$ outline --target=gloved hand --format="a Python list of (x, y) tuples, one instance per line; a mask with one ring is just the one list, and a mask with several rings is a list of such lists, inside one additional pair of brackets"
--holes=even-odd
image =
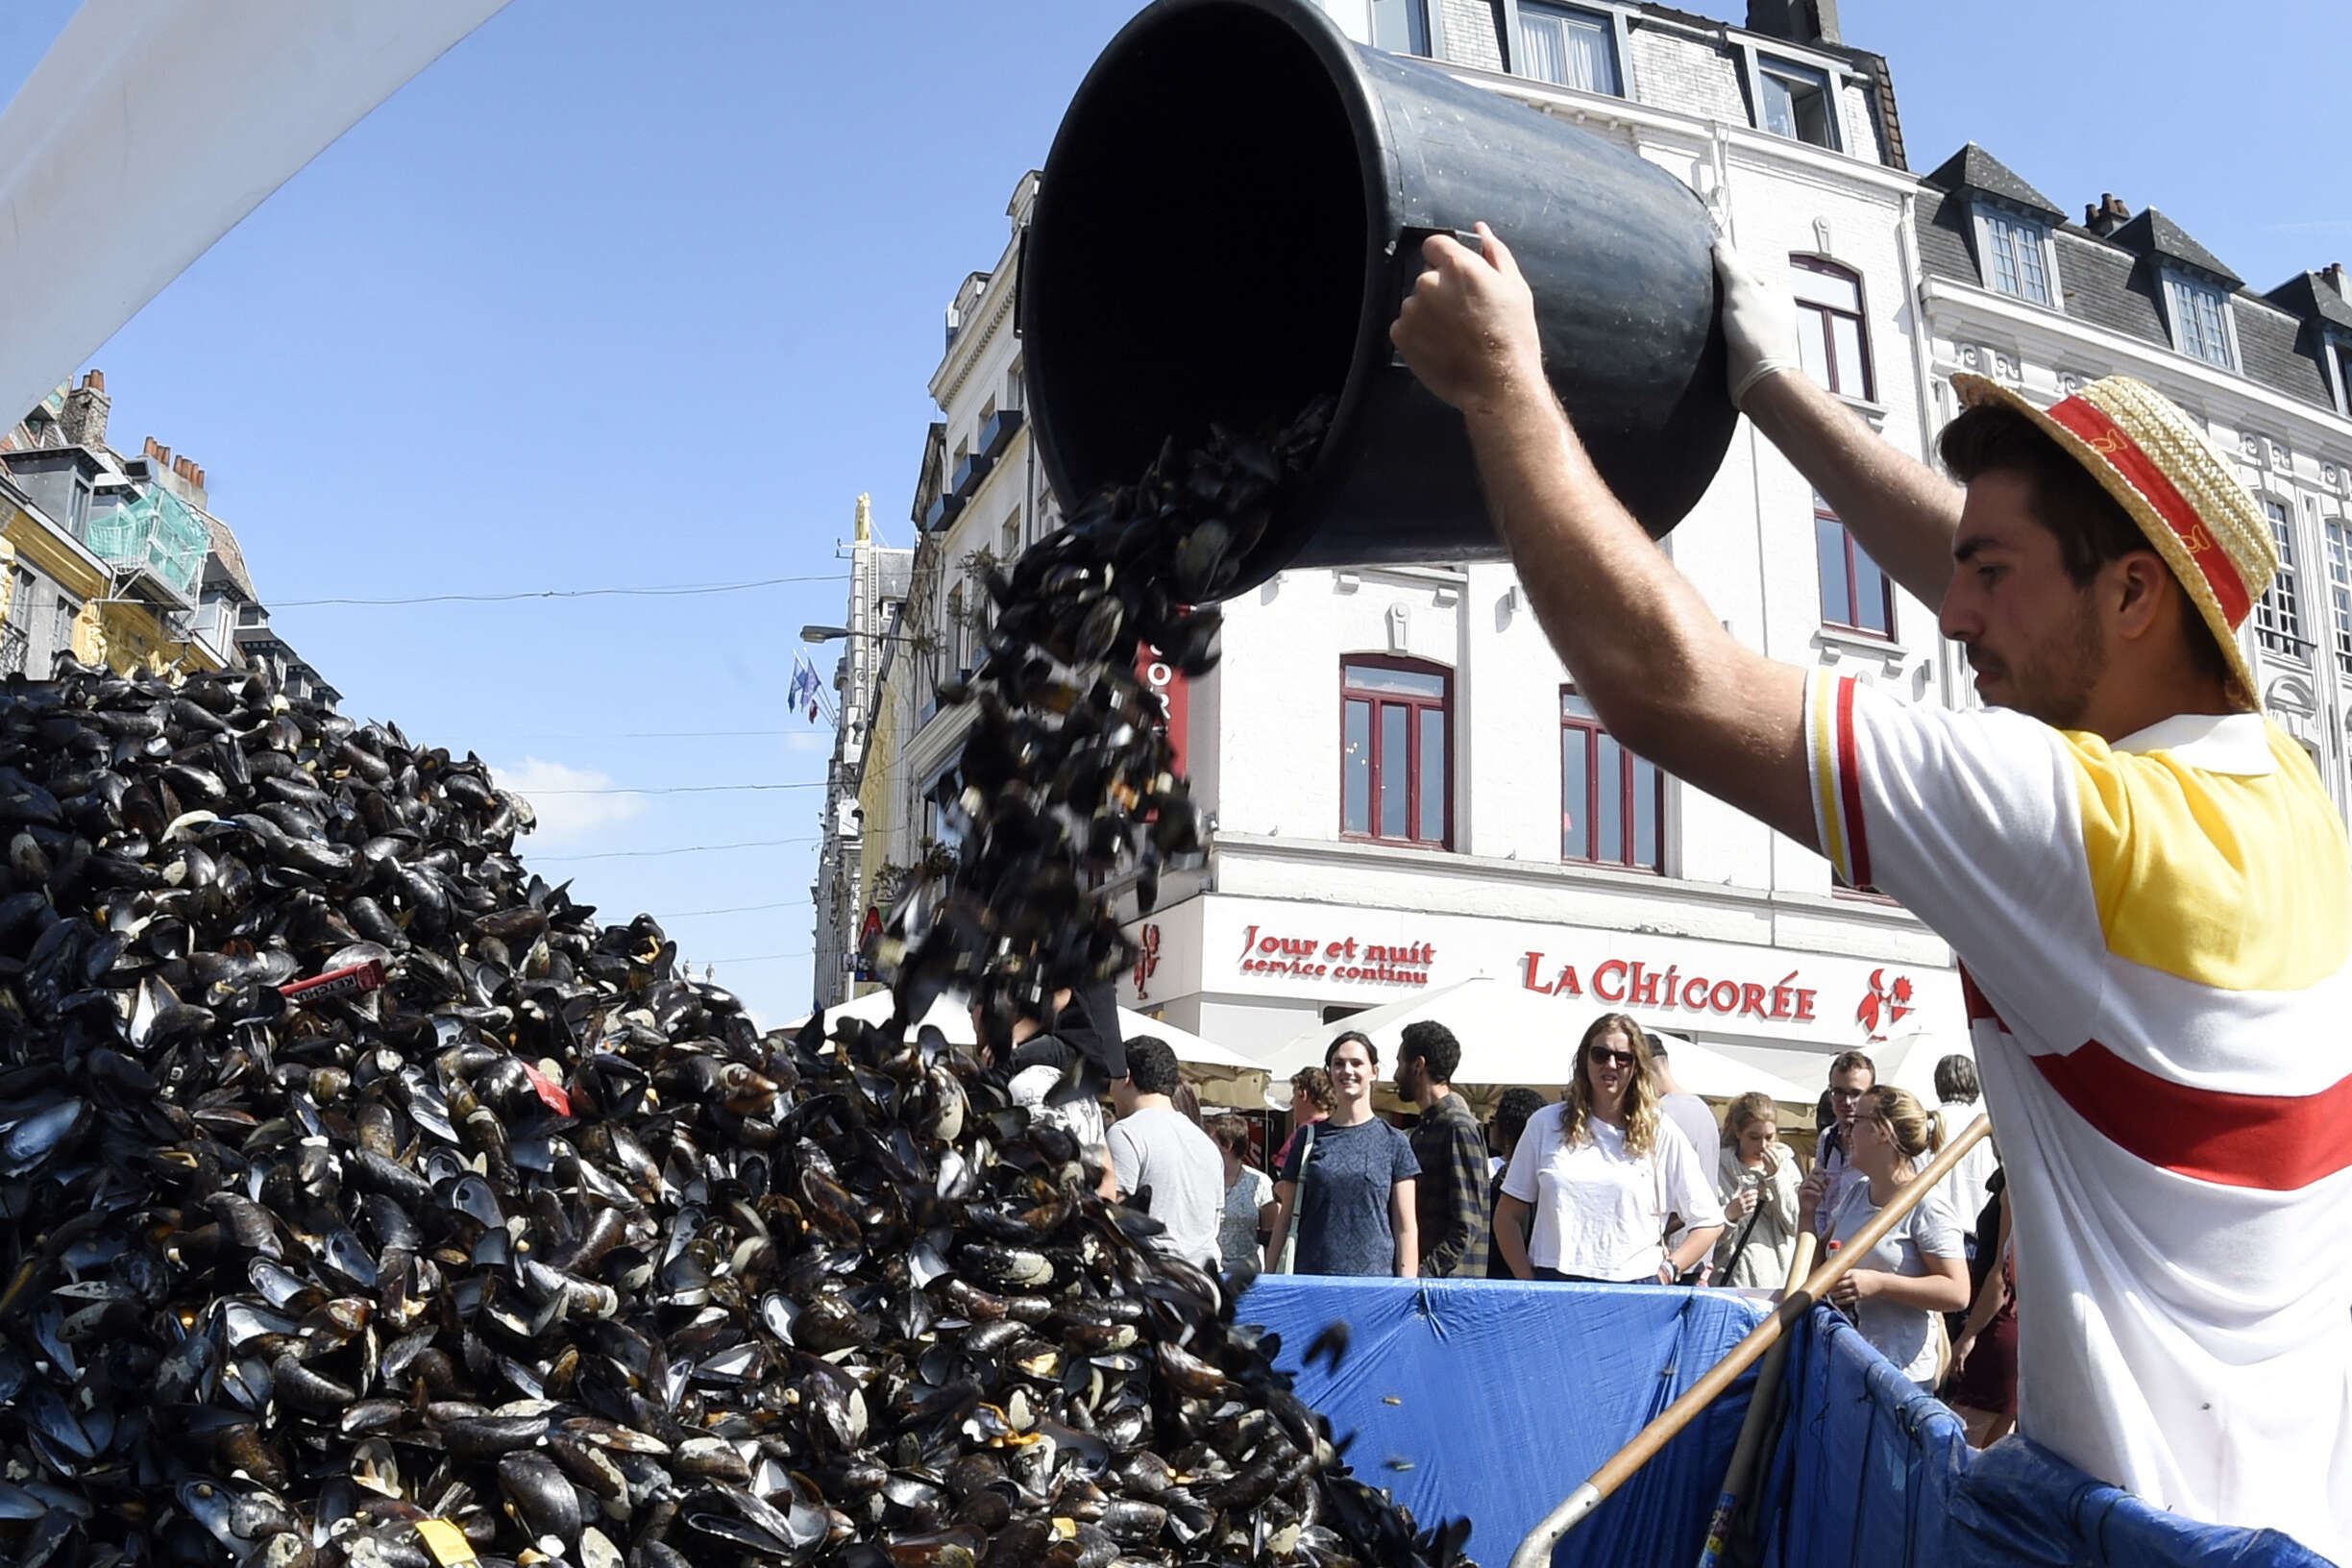
[(1723, 322), (1727, 353), (1727, 382), (1731, 402), (1740, 406), (1752, 386), (1780, 371), (1802, 371), (1797, 344), (1797, 325), (1793, 296), (1784, 288), (1768, 283), (1727, 241), (1718, 237), (1712, 250), (1723, 294)]

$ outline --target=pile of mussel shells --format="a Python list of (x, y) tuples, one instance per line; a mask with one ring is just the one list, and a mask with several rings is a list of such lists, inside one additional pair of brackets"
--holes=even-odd
[(903, 894), (869, 955), (899, 994), (905, 1017), (920, 1018), (941, 993), (957, 992), (978, 1004), (983, 1039), (1001, 1049), (1017, 1016), (1051, 1015), (1050, 998), (1118, 973), (1135, 958), (1115, 913), (1115, 895), (1132, 890), (1139, 914), (1153, 909), (1164, 870), (1191, 869), (1205, 862), (1210, 826), (1175, 764), (1163, 705), (1137, 670), (1144, 646), (1188, 679), (1216, 664), (1220, 600), (1321, 447), (1335, 404), (1325, 396), (1279, 429), (1245, 437), (1213, 425), (1204, 445), (1184, 451), (1170, 440), (1137, 483), (1104, 489), (985, 583), (997, 614), (970, 677), (942, 683), (940, 701), (977, 706), (956, 765), (943, 772), (933, 791), (954, 846)]
[[(678, 977), (673, 945), (649, 918), (616, 926), (525, 870), (514, 849), (530, 813), (478, 763), (274, 693), (260, 676), (126, 677), (63, 662), (54, 681), (0, 685), (0, 1546), (20, 1568), (232, 1562), (273, 1568), (804, 1564), (893, 1568), (1141, 1563), (1446, 1564), (1462, 1530), (1428, 1532), (1347, 1470), (1217, 1281), (1143, 1244), (1155, 1222), (1094, 1197), (1068, 1134), (1017, 1107), (978, 1052), (889, 1026), (763, 1035), (733, 996)], [(381, 970), (380, 990), (283, 992), (322, 973)]]

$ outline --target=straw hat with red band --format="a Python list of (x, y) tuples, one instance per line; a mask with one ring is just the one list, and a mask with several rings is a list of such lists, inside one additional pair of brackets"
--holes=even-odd
[(2027, 416), (2097, 478), (2135, 520), (2193, 600), (2228, 661), (2242, 706), (2259, 709), (2255, 682), (2236, 634), (2278, 570), (2276, 548), (2267, 520), (2232, 465), (2178, 405), (2135, 379), (2119, 376), (2099, 379), (2045, 411), (2007, 387), (1978, 376), (1955, 375), (1952, 383), (1964, 405), (2004, 404)]

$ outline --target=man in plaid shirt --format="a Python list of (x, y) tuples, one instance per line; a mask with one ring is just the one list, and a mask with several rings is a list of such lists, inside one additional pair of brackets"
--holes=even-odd
[(1450, 1086), (1459, 1063), (1460, 1045), (1444, 1025), (1427, 1020), (1410, 1023), (1402, 1031), (1397, 1077), (1398, 1092), (1414, 1100), (1421, 1115), (1408, 1137), (1422, 1171), (1415, 1189), (1422, 1277), (1486, 1278), (1490, 1225), (1488, 1155), (1483, 1136), (1472, 1109)]

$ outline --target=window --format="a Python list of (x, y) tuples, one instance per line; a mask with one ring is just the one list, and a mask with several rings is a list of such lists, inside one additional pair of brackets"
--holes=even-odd
[(968, 621), (963, 585), (959, 584), (950, 590), (947, 602), (945, 634), (949, 652), (950, 670), (958, 674), (968, 672), (971, 666), (968, 648)]
[(73, 628), (84, 608), (81, 603), (60, 591), (55, 598), (52, 635), (46, 657), (40, 661), (42, 667), (34, 672), (41, 678), (48, 678), (53, 674), (52, 663), (57, 656), (73, 651)]
[(1894, 592), (1891, 580), (1854, 541), (1850, 531), (1818, 493), (1814, 499), (1814, 518), (1823, 622), (1827, 625), (1893, 639)]
[(1001, 527), (999, 567), (1008, 570), (1020, 553), (1022, 547), (1021, 513), (1017, 504)]
[(1803, 369), (1820, 384), (1834, 393), (1871, 402), (1874, 386), (1869, 360), (1859, 276), (1836, 264), (1811, 257), (1791, 256), (1794, 292), (1798, 302), (1799, 344)]
[(1759, 90), (1758, 117), (1761, 129), (1772, 134), (1834, 150), (1840, 145), (1835, 133), (1835, 110), (1829, 79), (1824, 71), (1777, 61), (1759, 59), (1756, 65)]
[(2352, 675), (2352, 529), (2342, 518), (2330, 518), (2325, 525), (2325, 532), (2335, 649), (2340, 671)]
[(2261, 646), (2271, 651), (2296, 657), (2306, 657), (2312, 645), (2301, 636), (2299, 585), (2293, 551), (2291, 511), (2284, 502), (2263, 497), (2263, 505), (2270, 524), (2279, 557), (2277, 573), (2254, 610), (2257, 634)]
[(1662, 871), (1659, 826), (1662, 816), (1663, 779), (1655, 766), (1627, 750), (1603, 728), (1591, 708), (1570, 686), (1561, 688), (1562, 859)]
[(1999, 211), (1987, 209), (1980, 212), (1989, 264), (1989, 284), (1998, 292), (2038, 305), (2048, 306), (2053, 302), (2045, 252), (2045, 232), (2040, 225)]
[(1607, 15), (1523, 0), (1518, 8), (1520, 34), (1518, 56), (1520, 74), (1564, 86), (1622, 96), (1614, 23)]
[(1343, 661), (1342, 836), (1440, 847), (1450, 845), (1449, 759), (1449, 675), (1439, 669), (1414, 662), (1359, 655)]
[(2227, 307), (2219, 288), (2177, 276), (2167, 279), (2167, 291), (2171, 306), (2177, 348), (2183, 354), (2227, 368), (2235, 368), (2227, 322)]
[(1426, 0), (1372, 0), (1373, 41), (1377, 47), (1396, 53), (1428, 56), (1433, 54)]

